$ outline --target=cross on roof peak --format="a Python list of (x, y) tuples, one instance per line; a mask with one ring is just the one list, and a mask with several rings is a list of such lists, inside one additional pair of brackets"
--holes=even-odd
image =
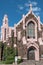
[(30, 6), (30, 11), (32, 11), (32, 4), (28, 5)]

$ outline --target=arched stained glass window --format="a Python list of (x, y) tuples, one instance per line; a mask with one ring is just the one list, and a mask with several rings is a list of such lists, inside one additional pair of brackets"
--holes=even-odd
[(27, 28), (27, 37), (30, 38), (35, 38), (35, 25), (32, 21), (28, 23)]

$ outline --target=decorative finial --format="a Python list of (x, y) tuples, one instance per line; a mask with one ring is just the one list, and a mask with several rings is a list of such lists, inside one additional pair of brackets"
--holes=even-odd
[(3, 20), (4, 21), (8, 21), (8, 17), (7, 14), (5, 14)]
[(22, 17), (26, 16), (24, 15), (23, 13)]
[(16, 27), (16, 24), (14, 24), (14, 27)]
[(38, 21), (40, 21), (40, 16), (38, 16)]
[(32, 4), (30, 4), (30, 11), (32, 11)]
[(6, 19), (8, 17), (6, 13), (4, 16)]

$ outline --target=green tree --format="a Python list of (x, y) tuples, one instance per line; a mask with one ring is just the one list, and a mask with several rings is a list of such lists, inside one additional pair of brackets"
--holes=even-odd
[(4, 42), (4, 48), (3, 59), (4, 60), (6, 64), (10, 64), (14, 62), (15, 60), (15, 53), (17, 53), (17, 50), (14, 49), (14, 35), (12, 33), (11, 42), (12, 40), (12, 45), (10, 47), (6, 45), (8, 43), (5, 44)]
[(5, 47), (4, 49), (3, 60), (4, 60), (6, 64), (10, 64), (14, 62), (15, 56), (14, 48), (10, 47)]
[(6, 64), (10, 64), (14, 62), (15, 60), (15, 52), (17, 56), (18, 53), (17, 48), (15, 51), (14, 46), (14, 31), (12, 31), (11, 40), (12, 44), (9, 48), (6, 44), (4, 44), (4, 48), (3, 59), (4, 60)]

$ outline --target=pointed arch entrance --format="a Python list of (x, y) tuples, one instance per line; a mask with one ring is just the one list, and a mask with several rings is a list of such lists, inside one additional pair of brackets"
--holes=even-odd
[(39, 46), (35, 43), (32, 44), (31, 42), (27, 47), (27, 59), (30, 60), (34, 60), (39, 61)]
[(32, 46), (28, 49), (27, 54), (27, 59), (30, 60), (35, 60), (35, 47)]

